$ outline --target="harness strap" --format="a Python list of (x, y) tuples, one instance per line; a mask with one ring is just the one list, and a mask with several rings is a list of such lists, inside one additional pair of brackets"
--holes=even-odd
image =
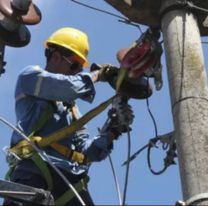
[(35, 133), (36, 133), (44, 127), (44, 126), (47, 122), (52, 116), (54, 111), (54, 106), (51, 101), (48, 106), (45, 109), (41, 115), (41, 116), (38, 120), (33, 126), (31, 130), (32, 131), (30, 135), (29, 134), (29, 138), (35, 135)]
[[(56, 200), (55, 201), (55, 205), (64, 205), (68, 202), (72, 200), (75, 196), (75, 195), (72, 190), (69, 190), (67, 191)], [(79, 181), (79, 182), (74, 185), (73, 185), (77, 192), (79, 193), (84, 189), (85, 189), (89, 180), (89, 177), (88, 176), (84, 178)]]
[(40, 169), (41, 173), (43, 176), (47, 184), (47, 190), (51, 191), (53, 187), (53, 182), (51, 174), (47, 165), (43, 159), (41, 158), (39, 154), (35, 152), (30, 158), (31, 158), (39, 169)]
[(111, 104), (114, 97), (115, 96), (113, 96), (96, 107), (88, 112), (83, 116), (76, 121), (72, 122), (70, 125), (63, 128), (43, 138), (42, 139), (38, 144), (40, 147), (44, 147), (49, 145), (53, 142), (56, 142), (66, 138), (73, 133), (80, 129), (88, 122), (103, 111), (104, 110)]
[(67, 147), (61, 144), (55, 142), (51, 144), (50, 147), (51, 147), (59, 153), (66, 157), (67, 158), (73, 161), (75, 161), (81, 164), (86, 163), (86, 156), (84, 154), (71, 149), (70, 149)]
[(12, 173), (13, 173), (15, 166), (10, 166), (4, 178), (5, 180), (9, 181)]
[[(75, 161), (81, 164), (84, 163), (85, 158), (86, 159), (85, 155), (81, 153), (74, 150), (70, 149), (67, 147), (63, 145), (56, 142), (54, 142), (49, 146), (51, 147), (59, 153), (66, 157), (67, 158), (73, 161)], [(70, 111), (72, 115), (73, 121), (77, 121), (79, 119), (79, 115), (77, 107), (75, 103), (76, 102), (72, 102), (69, 108)], [(85, 162), (86, 164), (86, 161)]]
[[(45, 162), (37, 152), (32, 151), (30, 147), (27, 147), (28, 143), (26, 140), (23, 140), (18, 143), (20, 146), (20, 147), (19, 151), (15, 151), (16, 154), (24, 158), (30, 158), (40, 170), (41, 172), (41, 174), (45, 180), (46, 181), (48, 190), (51, 190), (53, 187), (53, 182), (51, 174), (47, 165)], [(42, 114), (40, 118), (33, 126), (31, 130), (32, 131), (28, 137), (31, 141), (37, 142), (41, 140), (43, 138), (33, 135), (36, 133), (42, 128), (51, 117), (53, 113), (54, 109), (52, 103), (49, 103), (49, 104), (46, 108)], [(9, 169), (8, 173), (5, 178), (9, 179), (16, 165), (14, 165)], [(25, 98), (26, 96), (27, 95), (22, 95), (21, 98)], [(10, 148), (10, 151), (14, 152), (13, 151), (14, 146), (13, 148)], [(18, 101), (20, 99), (19, 97)]]
[[(69, 157), (71, 157), (71, 160), (76, 161), (83, 164), (85, 160), (85, 156), (81, 153), (66, 148), (57, 142), (62, 139), (67, 137), (74, 132), (80, 129), (89, 121), (100, 113), (109, 106), (112, 101), (114, 97), (109, 98), (109, 99), (87, 113), (82, 117), (78, 120), (77, 117), (77, 113), (74, 106), (72, 109), (72, 113), (76, 121), (72, 122), (69, 126), (59, 130), (44, 138), (36, 136), (32, 136), (36, 133), (44, 126), (49, 119), (53, 113), (53, 109), (52, 105), (46, 108), (46, 109), (41, 116), (38, 122), (34, 126), (32, 132), (29, 137), (32, 141), (36, 141), (37, 145), (41, 147), (51, 146), (61, 153), (65, 153)], [(52, 190), (53, 184), (52, 177), (47, 165), (37, 152), (34, 152), (34, 150), (28, 141), (23, 140), (9, 150), (13, 152), (21, 157), (25, 158), (30, 157), (41, 171), (42, 174), (46, 181), (48, 186), (48, 190)], [(70, 190), (58, 199), (56, 205), (63, 205), (62, 202), (68, 202), (74, 197), (74, 193)], [(83, 181), (81, 181), (75, 185), (75, 187), (79, 194), (83, 187)]]
[(74, 101), (73, 103), (72, 101), (71, 106), (70, 108), (69, 108), (72, 114), (73, 121), (75, 121), (79, 119), (79, 115), (77, 107)]

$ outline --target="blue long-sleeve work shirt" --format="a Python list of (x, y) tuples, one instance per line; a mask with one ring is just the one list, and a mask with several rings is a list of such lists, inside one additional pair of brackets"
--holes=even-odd
[[(72, 122), (72, 115), (64, 105), (63, 102), (70, 102), (79, 98), (85, 101), (92, 102), (95, 94), (95, 88), (89, 73), (82, 73), (72, 76), (51, 73), (37, 66), (28, 66), (19, 75), (16, 87), (15, 95), (16, 103), (15, 107), (17, 123), (17, 127), (27, 135), (31, 133), (34, 126), (39, 120), (43, 111), (48, 107), (49, 103), (54, 105), (54, 112), (52, 116), (44, 126), (39, 130), (38, 135), (43, 137), (56, 131), (68, 125)], [(92, 161), (99, 161), (105, 158), (109, 152), (108, 145), (108, 139), (107, 132), (104, 131), (100, 134), (92, 138), (91, 139), (85, 127), (81, 130), (76, 132), (72, 135), (59, 142), (69, 148), (85, 154)], [(54, 164), (59, 167), (74, 174), (80, 174), (88, 170), (89, 165), (80, 165), (76, 162), (71, 161), (50, 147), (44, 148), (44, 149)], [(11, 146), (16, 144), (23, 138), (14, 131), (11, 140)]]

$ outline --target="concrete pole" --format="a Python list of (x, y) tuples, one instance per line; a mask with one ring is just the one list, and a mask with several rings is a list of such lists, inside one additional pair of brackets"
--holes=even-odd
[[(162, 18), (162, 28), (168, 72), (169, 86), (172, 105), (172, 110), (175, 128), (175, 134), (177, 145), (180, 172), (182, 187), (183, 197), (187, 204), (202, 205), (208, 205), (208, 91), (205, 67), (202, 47), (197, 21), (193, 14), (189, 13), (185, 10), (169, 10)], [(173, 0), (167, 0), (167, 2), (173, 2)]]

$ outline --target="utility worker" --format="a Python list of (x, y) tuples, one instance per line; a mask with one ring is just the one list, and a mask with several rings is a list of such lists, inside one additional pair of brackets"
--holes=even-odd
[[(89, 48), (87, 35), (81, 31), (70, 27), (65, 27), (54, 32), (45, 43), (46, 66), (44, 70), (39, 66), (27, 66), (20, 74), (17, 81), (15, 94), (16, 102), (15, 106), (17, 123), (17, 127), (27, 135), (33, 134), (43, 137), (71, 124), (80, 115), (74, 101), (80, 99), (89, 102), (93, 101), (95, 94), (94, 82), (101, 80), (105, 82), (105, 68), (101, 71), (87, 72), (83, 72), (83, 67), (90, 66), (87, 59)], [(56, 148), (49, 145), (43, 149), (53, 163), (65, 176), (71, 184), (75, 185), (87, 177), (88, 170), (91, 162), (104, 160), (112, 149), (112, 145), (109, 133), (110, 126), (107, 120), (97, 136), (90, 138), (86, 128), (84, 127), (66, 138), (58, 142), (60, 145), (82, 154), (87, 158), (87, 162), (81, 163), (61, 153)], [(48, 169), (43, 171), (31, 157), (27, 158), (22, 158), (13, 169), (10, 176), (10, 181), (48, 190), (50, 190), (55, 200), (56, 201), (70, 189), (68, 187), (56, 172), (43, 160)], [(48, 107), (52, 107), (52, 114), (43, 126), (34, 132), (34, 129), (42, 117), (42, 114), (46, 111)], [(86, 205), (94, 205), (89, 193), (85, 184), (79, 193)], [(120, 114), (121, 118), (128, 119), (128, 123), (131, 124), (133, 120), (133, 115), (130, 106), (127, 104), (122, 107), (125, 111)], [(22, 138), (17, 132), (13, 132), (11, 140), (11, 148), (21, 142)], [(64, 201), (61, 205), (80, 205), (80, 202), (74, 194), (70, 199)], [(12, 200), (6, 200), (3, 205), (20, 205)], [(46, 179), (50, 176), (52, 180), (50, 189)], [(119, 136), (123, 131), (121, 131), (114, 135)]]

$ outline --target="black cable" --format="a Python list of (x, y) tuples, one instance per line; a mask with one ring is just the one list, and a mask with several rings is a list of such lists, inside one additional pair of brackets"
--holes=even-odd
[[(151, 150), (153, 146), (156, 147), (156, 144), (159, 139), (158, 134), (157, 125), (154, 117), (150, 109), (149, 103), (149, 99), (147, 98), (146, 97), (147, 108), (151, 118), (152, 119), (155, 131), (155, 138), (150, 140), (149, 144), (148, 145), (147, 154), (147, 158), (148, 166), (152, 174), (157, 175), (159, 175), (163, 173), (167, 168), (166, 164), (164, 167), (164, 168), (157, 172), (152, 169), (150, 157), (151, 155)], [(149, 78), (147, 78), (147, 82), (149, 86)]]
[(147, 158), (148, 166), (152, 174), (157, 175), (159, 175), (165, 172), (168, 166), (167, 165), (163, 165), (165, 166), (159, 171), (156, 171), (152, 169), (150, 157), (151, 157), (151, 148), (155, 145), (156, 141), (155, 143), (150, 141), (147, 152)]
[[(151, 111), (149, 104), (149, 99), (147, 96), (146, 101), (148, 112), (153, 122), (155, 133), (155, 137), (157, 138), (158, 137), (158, 133), (157, 126), (155, 119)], [(147, 89), (149, 86), (149, 78), (147, 78)]]
[(133, 23), (128, 19), (124, 19), (126, 20), (117, 20), (120, 22), (134, 26), (138, 28), (141, 34), (145, 33), (141, 30), (141, 29), (140, 25), (135, 23)]
[(94, 10), (107, 14), (112, 16), (125, 20), (129, 20), (127, 19), (126, 18), (121, 16), (107, 11), (101, 9), (95, 8), (97, 7), (90, 6), (79, 1), (75, 0), (70, 0), (73, 2), (83, 6), (91, 9)]

